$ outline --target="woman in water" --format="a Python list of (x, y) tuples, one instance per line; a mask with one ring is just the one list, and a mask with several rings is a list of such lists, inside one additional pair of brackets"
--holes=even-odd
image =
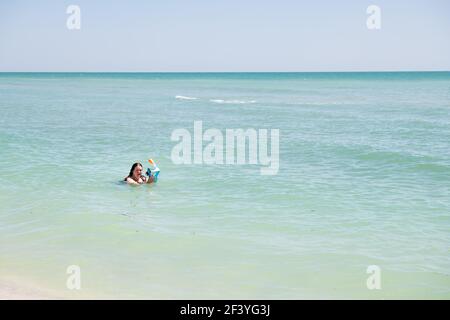
[(154, 181), (154, 177), (152, 175), (148, 178), (143, 175), (142, 174), (143, 167), (142, 164), (138, 163), (134, 163), (131, 168), (130, 172), (128, 176), (124, 178), (124, 181), (131, 185), (138, 185), (155, 182)]

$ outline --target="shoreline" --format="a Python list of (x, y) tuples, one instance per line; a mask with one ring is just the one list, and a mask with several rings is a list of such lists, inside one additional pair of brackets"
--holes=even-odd
[(24, 280), (18, 280), (14, 278), (8, 278), (0, 277), (0, 300), (60, 300), (65, 298), (58, 294), (54, 292), (40, 288), (37, 286), (24, 283)]

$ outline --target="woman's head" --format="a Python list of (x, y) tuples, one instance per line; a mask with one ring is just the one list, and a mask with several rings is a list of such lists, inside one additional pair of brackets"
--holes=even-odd
[(143, 167), (141, 163), (134, 163), (131, 168), (128, 177), (130, 177), (136, 180), (139, 179), (139, 178), (142, 174)]

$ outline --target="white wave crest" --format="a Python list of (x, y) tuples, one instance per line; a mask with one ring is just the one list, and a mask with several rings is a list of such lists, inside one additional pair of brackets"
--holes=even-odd
[(178, 95), (174, 97), (176, 98), (174, 99), (185, 100), (196, 100), (199, 98), (193, 97), (191, 97)]
[(212, 102), (222, 104), (247, 104), (256, 103), (256, 101), (254, 100), (229, 100), (215, 99), (211, 99), (210, 102)]

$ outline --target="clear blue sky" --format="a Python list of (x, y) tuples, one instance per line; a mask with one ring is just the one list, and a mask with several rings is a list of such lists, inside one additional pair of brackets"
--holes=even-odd
[[(56, 0), (23, 0), (5, 1), (0, 1), (0, 71), (231, 71), (313, 71), (450, 70), (450, 0), (350, 0), (346, 1), (256, 0), (163, 0), (156, 1)], [(66, 28), (66, 7), (72, 3), (81, 7), (81, 30), (71, 31)], [(371, 3), (381, 7), (381, 30), (368, 30), (366, 26), (366, 9)]]

